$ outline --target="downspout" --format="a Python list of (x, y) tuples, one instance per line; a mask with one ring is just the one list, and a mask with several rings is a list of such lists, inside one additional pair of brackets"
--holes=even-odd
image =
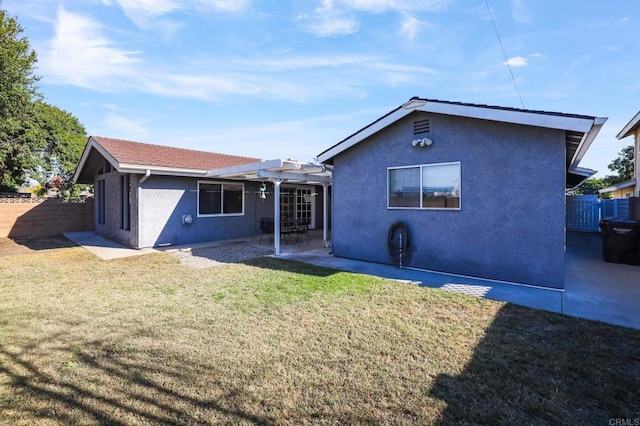
[(147, 169), (145, 175), (139, 180), (139, 184), (141, 185), (149, 178), (151, 174), (151, 170), (149, 169)]

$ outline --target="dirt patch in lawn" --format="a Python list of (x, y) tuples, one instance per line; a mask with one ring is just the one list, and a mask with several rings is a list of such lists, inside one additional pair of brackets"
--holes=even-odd
[(53, 236), (25, 237), (13, 239), (7, 238), (0, 238), (0, 257), (23, 255), (42, 250), (48, 250), (73, 247), (77, 245), (62, 235), (55, 235)]
[(169, 252), (173, 255), (178, 258), (183, 265), (195, 268), (206, 268), (218, 266), (230, 263), (237, 263), (259, 257), (267, 256), (273, 253), (272, 249), (239, 242), (240, 243), (232, 243), (211, 247), (183, 249)]

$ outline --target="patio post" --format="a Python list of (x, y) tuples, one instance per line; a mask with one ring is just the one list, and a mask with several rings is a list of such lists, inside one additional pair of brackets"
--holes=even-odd
[(281, 227), (280, 206), (280, 185), (283, 180), (281, 179), (273, 179), (274, 191), (274, 252), (275, 256), (280, 256), (280, 231)]
[(323, 191), (323, 247), (329, 247), (328, 236), (328, 191), (329, 183), (322, 183)]

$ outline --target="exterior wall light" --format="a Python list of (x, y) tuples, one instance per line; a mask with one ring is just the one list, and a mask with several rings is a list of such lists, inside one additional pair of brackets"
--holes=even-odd
[(182, 216), (182, 224), (191, 224), (193, 220), (193, 219), (192, 215), (188, 214)]
[(426, 138), (415, 139), (411, 141), (412, 146), (415, 147), (423, 147), (430, 146), (434, 143), (433, 142), (430, 138)]

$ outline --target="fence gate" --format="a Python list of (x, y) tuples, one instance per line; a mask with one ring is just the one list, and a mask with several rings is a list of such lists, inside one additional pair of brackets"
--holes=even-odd
[(579, 195), (577, 196), (570, 196), (566, 197), (566, 229), (569, 231), (588, 231), (599, 232), (600, 210), (600, 204), (596, 195)]

